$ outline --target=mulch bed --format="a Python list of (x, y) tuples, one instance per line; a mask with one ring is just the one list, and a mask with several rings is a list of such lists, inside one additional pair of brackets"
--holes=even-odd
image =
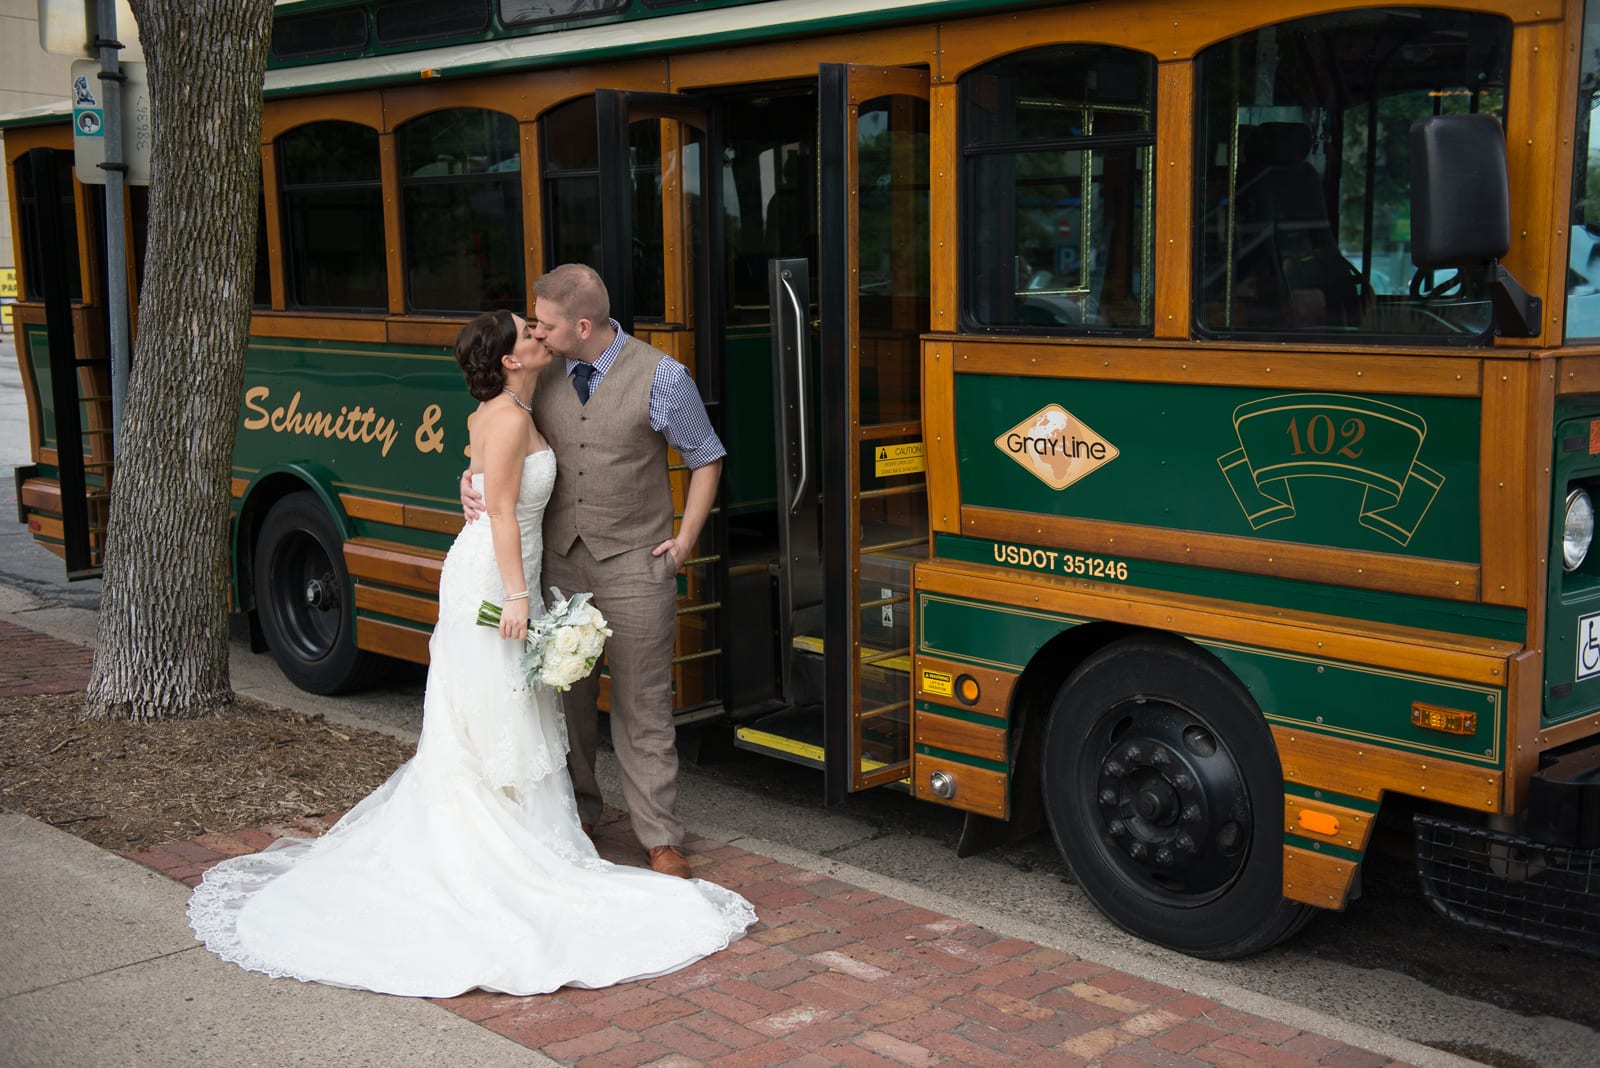
[(321, 716), (308, 716), (240, 697), (233, 715), (143, 724), (81, 718), (82, 693), (0, 697), (0, 805), (63, 829), (106, 849), (126, 851), (184, 839), (343, 812), (382, 783), (414, 752), (414, 744), (377, 732), (328, 724)]

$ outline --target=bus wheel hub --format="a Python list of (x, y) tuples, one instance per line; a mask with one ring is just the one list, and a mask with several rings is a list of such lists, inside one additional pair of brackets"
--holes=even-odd
[(1208, 893), (1225, 885), (1237, 871), (1239, 855), (1248, 838), (1248, 817), (1241, 817), (1237, 801), (1246, 795), (1240, 771), (1207, 726), (1182, 709), (1159, 702), (1138, 702), (1132, 706), (1099, 760), (1096, 798), (1107, 842), (1134, 868), (1182, 893)]
[(307, 581), (304, 593), (304, 600), (307, 607), (319, 611), (327, 611), (334, 607), (334, 598), (331, 592), (331, 587), (327, 580), (327, 575), (322, 578), (313, 578)]

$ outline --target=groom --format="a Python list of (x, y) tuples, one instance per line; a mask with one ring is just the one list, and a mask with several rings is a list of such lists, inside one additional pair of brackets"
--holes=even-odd
[[(625, 333), (609, 313), (609, 298), (601, 277), (588, 266), (567, 263), (535, 282), (534, 335), (552, 354), (533, 399), (535, 421), (556, 454), (557, 477), (544, 517), (543, 585), (569, 594), (587, 591), (614, 631), (607, 645), (612, 736), (633, 828), (655, 871), (686, 878), (691, 874), (681, 846), (685, 831), (675, 812), (678, 762), (672, 713), (671, 663), (675, 645), (677, 571), (688, 560), (713, 506), (725, 450), (709, 421), (698, 390), (683, 364)], [(562, 695), (570, 739), (568, 762), (581, 819), (587, 831), (601, 818), (602, 800), (594, 769), (598, 737), (598, 669)], [(686, 503), (676, 535), (667, 460), (667, 447), (676, 448), (691, 471)], [(463, 502), (470, 514), (481, 506), (464, 481)]]

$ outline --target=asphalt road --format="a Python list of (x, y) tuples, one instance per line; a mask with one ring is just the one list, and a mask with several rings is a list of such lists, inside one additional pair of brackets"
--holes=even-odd
[[(1152, 947), (1109, 926), (1074, 886), (1047, 833), (1035, 833), (976, 857), (958, 859), (953, 852), (961, 817), (886, 789), (855, 796), (840, 808), (823, 808), (819, 773), (719, 745), (706, 746), (718, 759), (686, 763), (681, 802), (686, 818), (701, 828), (725, 828), (788, 845), (1045, 928), (1071, 950), (1126, 970), (1153, 972), (1183, 985), (1223, 982), (1490, 1064), (1587, 1067), (1600, 1060), (1600, 961), (1463, 928), (1436, 915), (1417, 888), (1405, 826), (1380, 827), (1377, 844), (1363, 867), (1363, 896), (1343, 914), (1322, 914), (1288, 944), (1244, 962), (1198, 962)], [(0, 338), (0, 546), (0, 584), (8, 602), (61, 635), (91, 639), (99, 582), (65, 583), (60, 560), (32, 543), (16, 517), (12, 467), (29, 461), (26, 413), (10, 335)], [(290, 689), (266, 657), (255, 655), (235, 639), (235, 687), (334, 719), (414, 735), (420, 725), (424, 672), (412, 665), (399, 669), (379, 689), (339, 699), (314, 698)]]

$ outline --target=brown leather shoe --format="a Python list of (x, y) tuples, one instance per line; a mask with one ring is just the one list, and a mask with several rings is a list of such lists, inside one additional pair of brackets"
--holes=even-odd
[(672, 845), (663, 845), (648, 850), (648, 862), (651, 869), (658, 873), (681, 878), (690, 878), (690, 868), (684, 853), (680, 847)]

